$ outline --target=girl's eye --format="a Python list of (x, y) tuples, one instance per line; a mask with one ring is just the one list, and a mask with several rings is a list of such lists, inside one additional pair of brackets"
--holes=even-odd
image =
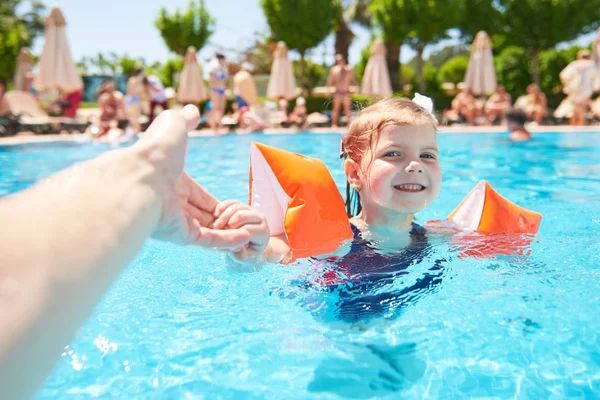
[(435, 159), (435, 156), (431, 154), (427, 153), (425, 153), (420, 155), (422, 156), (420, 157), (430, 159)]
[(400, 153), (396, 151), (389, 151), (391, 152), (387, 152), (384, 156), (385, 157), (395, 157), (400, 156)]

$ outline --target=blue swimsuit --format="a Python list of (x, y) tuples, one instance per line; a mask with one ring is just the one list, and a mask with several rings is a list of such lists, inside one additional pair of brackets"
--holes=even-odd
[(430, 291), (441, 282), (441, 260), (437, 260), (432, 267), (409, 286), (393, 289), (393, 284), (404, 276), (410, 273), (410, 267), (422, 262), (432, 249), (427, 245), (426, 230), (422, 227), (413, 223), (410, 233), (411, 243), (407, 248), (394, 255), (382, 255), (371, 242), (362, 238), (362, 234), (358, 228), (352, 226), (354, 237), (350, 252), (341, 258), (330, 258), (328, 264), (329, 270), (326, 274), (325, 285), (328, 292), (337, 294), (339, 298), (336, 303), (338, 319), (350, 322), (377, 317), (390, 316), (394, 310), (409, 304), (425, 293)]

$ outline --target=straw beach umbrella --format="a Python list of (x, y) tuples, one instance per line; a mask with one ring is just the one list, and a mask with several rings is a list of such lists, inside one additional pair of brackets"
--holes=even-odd
[(471, 90), (474, 95), (482, 95), (494, 93), (496, 90), (497, 82), (492, 53), (492, 44), (486, 32), (480, 30), (477, 34), (473, 42), (468, 66), (464, 81), (465, 89)]
[(234, 87), (234, 95), (239, 96), (250, 106), (255, 106), (258, 102), (257, 90), (255, 82), (251, 74), (253, 67), (250, 63), (244, 62), (241, 66), (241, 70), (237, 73), (235, 75), (233, 79)]
[(17, 90), (25, 90), (26, 82), (26, 78), (27, 74), (32, 72), (33, 69), (34, 59), (28, 48), (22, 48), (17, 58), (17, 64), (14, 81), (16, 91)]
[(206, 99), (206, 90), (202, 76), (201, 68), (197, 61), (196, 50), (194, 47), (188, 47), (185, 57), (183, 70), (180, 76), (180, 81), (177, 96), (178, 101), (182, 103), (198, 104)]
[(288, 57), (288, 50), (286, 44), (280, 40), (274, 52), (274, 57), (267, 89), (267, 97), (275, 99), (282, 97), (288, 99), (293, 99), (296, 95), (296, 86), (291, 63)]
[(376, 39), (371, 47), (370, 52), (371, 55), (366, 66), (363, 78), (361, 92), (363, 95), (377, 97), (388, 97), (392, 95), (392, 88), (385, 57), (386, 52), (384, 44), (380, 39)]
[(63, 15), (58, 7), (53, 7), (51, 12), (45, 23), (44, 43), (38, 66), (39, 71), (34, 81), (34, 87), (40, 91), (54, 89), (58, 88), (67, 93), (76, 91), (83, 88), (83, 82), (72, 59), (70, 52), (65, 30), (66, 22)]

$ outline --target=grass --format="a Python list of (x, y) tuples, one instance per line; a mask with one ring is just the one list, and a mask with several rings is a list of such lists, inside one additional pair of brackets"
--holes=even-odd
[(97, 108), (98, 107), (97, 103), (93, 102), (83, 102), (80, 104), (80, 108), (85, 109), (93, 108)]

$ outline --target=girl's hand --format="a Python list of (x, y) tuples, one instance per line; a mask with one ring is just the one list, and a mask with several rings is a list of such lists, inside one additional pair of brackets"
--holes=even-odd
[(260, 261), (270, 239), (270, 231), (264, 214), (252, 207), (234, 200), (227, 200), (218, 204), (213, 215), (215, 219), (214, 223), (209, 227), (215, 229), (223, 229), (227, 230), (232, 229), (238, 231), (246, 232), (250, 239), (244, 245), (232, 247), (229, 251), (231, 256), (238, 261), (244, 262), (249, 261), (253, 262)]

